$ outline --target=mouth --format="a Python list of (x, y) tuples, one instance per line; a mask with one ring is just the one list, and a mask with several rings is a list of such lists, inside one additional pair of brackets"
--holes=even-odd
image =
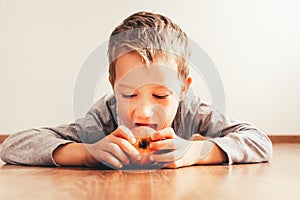
[(158, 126), (158, 124), (152, 123), (153, 124), (143, 123), (135, 123), (136, 128), (137, 127), (142, 126), (146, 126), (151, 128), (155, 130), (157, 130)]

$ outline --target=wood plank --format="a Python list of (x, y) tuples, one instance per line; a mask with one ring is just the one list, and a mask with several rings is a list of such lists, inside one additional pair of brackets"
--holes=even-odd
[(0, 143), (3, 143), (6, 138), (8, 138), (9, 135), (5, 134), (0, 134)]
[(275, 144), (273, 158), (269, 163), (249, 164), (196, 166), (174, 169), (146, 170), (131, 170), (133, 171), (91, 169), (87, 168), (63, 167), (58, 168), (54, 167), (42, 167), (7, 165), (0, 165), (0, 199), (72, 199), (76, 200), (81, 199), (142, 199), (146, 200), (151, 199), (259, 199), (298, 199), (299, 195), (300, 175), (299, 171), (300, 161), (300, 144)]
[(269, 137), (271, 140), (273, 144), (278, 143), (300, 143), (300, 135), (269, 135)]

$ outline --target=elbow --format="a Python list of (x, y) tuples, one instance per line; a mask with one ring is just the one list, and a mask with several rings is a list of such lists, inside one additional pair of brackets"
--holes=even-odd
[(264, 137), (262, 137), (258, 138), (258, 137), (250, 139), (244, 140), (245, 143), (248, 144), (246, 148), (248, 150), (244, 151), (246, 155), (245, 156), (246, 163), (251, 163), (268, 162), (272, 159), (273, 153), (273, 149), (271, 140), (266, 136)]
[(12, 135), (3, 142), (1, 146), (0, 156), (1, 160), (5, 162), (5, 163), (12, 164), (21, 164), (18, 161), (18, 157), (17, 153), (16, 144), (12, 142), (11, 142), (13, 135)]
[(264, 161), (268, 161), (267, 162), (271, 160), (273, 155), (273, 146), (271, 141), (268, 137), (266, 142), (264, 156)]
[(254, 157), (256, 157), (256, 159), (254, 158), (252, 159), (257, 161), (255, 162), (268, 162), (272, 159), (273, 153), (273, 149), (271, 140), (266, 136), (266, 141), (265, 138), (262, 142), (262, 140), (259, 142), (257, 141), (252, 145), (256, 146), (253, 148), (257, 150), (253, 151), (255, 152)]
[(5, 162), (4, 151), (3, 147), (2, 149), (1, 147), (0, 155), (0, 159)]
[(8, 148), (5, 141), (4, 140), (4, 144), (3, 142), (1, 146), (0, 156), (1, 160), (7, 163), (11, 163), (9, 161), (10, 159), (8, 157), (9, 154), (6, 152), (8, 152)]

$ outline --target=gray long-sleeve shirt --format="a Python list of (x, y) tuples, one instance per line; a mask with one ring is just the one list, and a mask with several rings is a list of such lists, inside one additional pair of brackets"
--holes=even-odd
[[(84, 118), (78, 119), (73, 123), (52, 128), (47, 128), (31, 129), (13, 134), (2, 144), (1, 159), (6, 162), (12, 164), (38, 165), (57, 166), (53, 158), (53, 152), (58, 146), (72, 142), (87, 143), (94, 143), (98, 141), (115, 130), (120, 123), (116, 107), (116, 100), (114, 96), (104, 96), (91, 108)], [(262, 132), (249, 123), (240, 122), (222, 114), (203, 102), (198, 97), (192, 96), (180, 102), (177, 113), (172, 123), (172, 127), (177, 135), (185, 139), (190, 139), (195, 134), (199, 134), (206, 137), (212, 142), (219, 146), (227, 155), (229, 164), (236, 163), (259, 162), (269, 161), (272, 155), (272, 144), (269, 138)]]

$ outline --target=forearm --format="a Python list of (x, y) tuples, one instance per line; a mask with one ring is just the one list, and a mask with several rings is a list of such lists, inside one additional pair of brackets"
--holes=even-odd
[(193, 144), (194, 145), (198, 155), (199, 155), (196, 160), (195, 164), (215, 164), (228, 163), (228, 159), (226, 154), (222, 149), (212, 142), (208, 141), (194, 141)]
[(29, 129), (24, 131), (13, 134), (7, 139), (6, 139), (2, 145), (1, 155), (1, 159), (5, 162), (11, 164), (34, 165), (54, 166), (55, 164), (52, 157), (52, 153), (58, 146), (66, 144), (72, 142), (61, 138), (54, 134), (50, 131), (45, 129)]
[(228, 164), (239, 163), (248, 163), (265, 162), (270, 160), (272, 155), (272, 144), (268, 137), (262, 133), (258, 131), (254, 130), (248, 130), (246, 131), (234, 132), (227, 135), (223, 137), (213, 138), (209, 139), (209, 141), (213, 142), (223, 150), (228, 156)]
[(85, 144), (81, 143), (70, 143), (68, 144), (59, 146), (53, 153), (53, 158), (56, 163), (61, 166), (85, 166), (85, 164), (86, 156), (89, 154), (85, 146)]

